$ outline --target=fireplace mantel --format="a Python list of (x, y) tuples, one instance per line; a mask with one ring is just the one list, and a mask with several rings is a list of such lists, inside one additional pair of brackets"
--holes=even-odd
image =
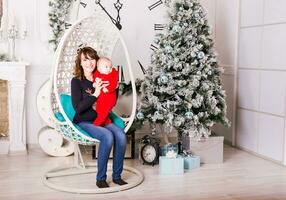
[(25, 96), (26, 74), (26, 67), (30, 65), (25, 62), (0, 62), (0, 79), (8, 81), (8, 107), (9, 119), (8, 117), (9, 123), (9, 141), (8, 152), (13, 154), (20, 152), (26, 153), (26, 126), (25, 103)]

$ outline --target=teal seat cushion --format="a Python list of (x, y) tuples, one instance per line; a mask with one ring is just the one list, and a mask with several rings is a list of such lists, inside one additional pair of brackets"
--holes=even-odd
[[(74, 117), (75, 113), (75, 111), (72, 104), (72, 100), (70, 95), (66, 94), (61, 94), (60, 97), (60, 99), (63, 109), (65, 112), (70, 121), (72, 121)], [(73, 124), (80, 132), (86, 136), (91, 137), (89, 134), (76, 124), (73, 123)], [(58, 112), (54, 114), (59, 121), (65, 121), (65, 120), (62, 114)]]
[[(60, 97), (60, 99), (63, 109), (65, 112), (70, 121), (72, 121), (74, 117), (75, 113), (75, 111), (72, 104), (72, 100), (70, 95), (66, 94), (61, 94)], [(109, 116), (114, 124), (119, 127), (119, 128), (124, 129), (125, 125), (124, 126), (124, 122), (122, 119), (112, 112), (110, 112)], [(55, 113), (55, 116), (59, 121), (64, 122), (65, 120), (63, 116), (60, 112)], [(91, 137), (89, 134), (80, 127), (78, 125), (74, 124), (74, 125), (80, 132), (89, 137)]]
[[(86, 136), (91, 137), (90, 135), (79, 126), (77, 124), (73, 123), (73, 124), (80, 132)], [(58, 113), (55, 113), (55, 116), (59, 121), (64, 122), (65, 122), (65, 120), (63, 116), (60, 112), (56, 112)]]
[(55, 116), (59, 121), (64, 122), (65, 120), (63, 116), (60, 112), (56, 112), (55, 115)]
[(125, 128), (125, 125), (123, 120), (111, 111), (109, 115), (110, 118), (113, 123), (120, 128), (123, 129)]
[(72, 100), (70, 95), (66, 94), (61, 94), (60, 96), (60, 100), (64, 110), (66, 114), (69, 119), (70, 120), (72, 121), (75, 115), (75, 111), (72, 104)]

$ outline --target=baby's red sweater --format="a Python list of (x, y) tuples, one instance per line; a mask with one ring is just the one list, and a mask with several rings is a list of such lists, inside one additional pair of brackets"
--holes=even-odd
[(115, 106), (117, 98), (116, 93), (116, 89), (118, 85), (118, 73), (117, 71), (114, 67), (111, 72), (108, 74), (102, 74), (98, 71), (96, 70), (93, 75), (94, 79), (99, 78), (103, 81), (109, 81), (109, 85), (107, 86), (108, 92), (106, 93), (105, 94), (102, 90), (96, 102), (96, 107), (97, 117), (94, 122), (95, 126), (100, 126), (105, 125), (111, 123), (111, 121), (108, 116), (113, 107)]

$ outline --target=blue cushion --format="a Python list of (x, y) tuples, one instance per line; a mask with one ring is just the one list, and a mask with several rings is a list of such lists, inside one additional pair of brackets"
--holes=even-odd
[[(90, 135), (79, 126), (78, 125), (73, 123), (74, 126), (83, 134), (89, 137), (92, 137)], [(56, 112), (58, 113), (55, 113), (55, 116), (59, 121), (64, 122), (65, 120), (63, 116), (60, 112)]]
[[(61, 94), (60, 96), (60, 100), (64, 110), (66, 114), (70, 121), (72, 121), (74, 117), (75, 113), (75, 111), (72, 104), (72, 100), (70, 95), (66, 94)], [(124, 122), (122, 119), (112, 112), (110, 112), (109, 116), (114, 124), (119, 127), (119, 128), (124, 129), (125, 125), (124, 126)], [(55, 117), (60, 121), (62, 122), (66, 120), (64, 119), (63, 115), (60, 112), (56, 112), (58, 113), (55, 113)], [(78, 126), (79, 125), (74, 124), (75, 127), (81, 132), (85, 135), (90, 137), (90, 135), (85, 131)]]
[(125, 128), (125, 125), (123, 120), (111, 111), (109, 115), (110, 118), (113, 123), (120, 128), (123, 129)]
[(72, 100), (70, 95), (65, 94), (61, 94), (60, 96), (60, 100), (64, 110), (68, 118), (72, 121), (75, 115), (75, 111), (72, 104)]
[[(60, 96), (60, 100), (64, 110), (66, 114), (70, 121), (72, 121), (74, 117), (75, 113), (75, 111), (72, 104), (72, 100), (70, 95), (66, 94), (61, 94)], [(74, 126), (83, 134), (89, 137), (91, 137), (90, 135), (79, 126), (73, 123)], [(57, 112), (59, 113), (55, 113), (56, 118), (60, 121), (65, 121), (65, 120), (61, 113)]]
[(56, 112), (58, 113), (55, 113), (55, 116), (59, 121), (64, 122), (65, 120), (63, 116), (60, 112)]

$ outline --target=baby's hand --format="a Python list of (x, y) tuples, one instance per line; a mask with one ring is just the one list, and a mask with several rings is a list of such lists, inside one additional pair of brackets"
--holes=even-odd
[(101, 85), (102, 84), (102, 80), (100, 78), (96, 77), (95, 80), (94, 84), (93, 82), (93, 87), (95, 88)]
[(101, 90), (105, 93), (109, 92), (110, 91), (106, 88), (104, 88)]
[(96, 77), (95, 79), (96, 84), (97, 83), (98, 83), (103, 79)]

